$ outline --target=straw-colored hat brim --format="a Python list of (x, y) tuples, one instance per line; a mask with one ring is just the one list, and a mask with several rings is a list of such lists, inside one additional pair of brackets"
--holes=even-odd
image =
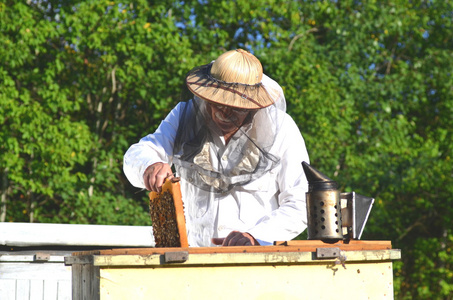
[(190, 72), (186, 78), (186, 85), (191, 92), (202, 99), (223, 105), (244, 109), (258, 109), (267, 107), (273, 104), (278, 95), (271, 95), (272, 91), (268, 91), (261, 83), (254, 85), (249, 85), (245, 84), (224, 82), (213, 78), (210, 74), (211, 63), (194, 69)]

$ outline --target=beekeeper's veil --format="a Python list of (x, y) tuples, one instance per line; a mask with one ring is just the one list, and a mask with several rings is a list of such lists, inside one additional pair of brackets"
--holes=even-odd
[[(233, 186), (242, 186), (262, 176), (277, 166), (280, 162), (279, 154), (272, 150), (276, 136), (280, 131), (286, 108), (285, 100), (282, 89), (276, 82), (264, 74), (261, 64), (257, 58), (247, 51), (239, 49), (226, 52), (213, 62), (196, 68), (189, 72), (186, 78), (186, 86), (190, 92), (180, 116), (177, 134), (175, 140), (173, 161), (176, 166), (177, 174), (183, 179), (204, 190), (217, 193), (229, 191)], [(231, 122), (235, 129), (235, 133), (226, 143), (222, 131), (213, 118), (218, 116), (213, 110), (226, 110), (228, 116), (219, 116), (225, 122)]]

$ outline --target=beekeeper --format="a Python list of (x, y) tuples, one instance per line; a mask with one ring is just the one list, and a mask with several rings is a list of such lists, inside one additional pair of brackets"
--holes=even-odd
[(305, 229), (307, 221), (305, 195), (308, 185), (301, 163), (309, 160), (304, 140), (294, 121), (286, 112), (286, 104), (283, 91), (279, 84), (264, 74), (260, 61), (249, 52), (239, 49), (223, 53), (213, 62), (195, 68), (187, 74), (185, 81), (190, 96), (178, 104), (169, 114), (154, 133), (146, 136), (129, 148), (124, 157), (124, 172), (132, 185), (152, 191), (160, 191), (164, 180), (174, 175), (171, 166), (175, 168), (177, 177), (181, 177), (181, 189), (185, 212), (189, 246), (238, 245), (263, 245), (278, 241), (291, 240)]

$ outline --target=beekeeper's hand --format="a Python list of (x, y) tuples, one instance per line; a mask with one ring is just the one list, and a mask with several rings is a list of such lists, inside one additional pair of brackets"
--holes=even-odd
[(260, 245), (258, 241), (251, 235), (249, 233), (236, 231), (232, 231), (226, 238), (212, 238), (212, 243), (216, 245), (229, 246), (249, 246)]
[(171, 167), (166, 163), (158, 162), (147, 167), (145, 171), (143, 176), (146, 189), (150, 191), (157, 192), (161, 192), (163, 184), (166, 178), (171, 179), (174, 177)]

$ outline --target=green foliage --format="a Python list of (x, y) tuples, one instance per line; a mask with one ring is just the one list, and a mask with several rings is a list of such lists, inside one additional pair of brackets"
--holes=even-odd
[(453, 202), (452, 137), (453, 119), (453, 78), (452, 31), (453, 9), (451, 1), (282, 1), (268, 0), (208, 1), (115, 1), (4, 1), (0, 6), (0, 181), (2, 220), (16, 221), (111, 224), (149, 224), (146, 194), (131, 187), (122, 173), (122, 157), (128, 146), (155, 129), (162, 119), (179, 100), (184, 76), (192, 67), (208, 62), (224, 51), (240, 47), (250, 50), (260, 58), (266, 73), (283, 85), (290, 113), (303, 133), (314, 166), (340, 183), (344, 191), (355, 191), (376, 199), (363, 239), (391, 239), (394, 247), (402, 249), (402, 260), (394, 264), (396, 299), (452, 299), (453, 286), (452, 231)]

